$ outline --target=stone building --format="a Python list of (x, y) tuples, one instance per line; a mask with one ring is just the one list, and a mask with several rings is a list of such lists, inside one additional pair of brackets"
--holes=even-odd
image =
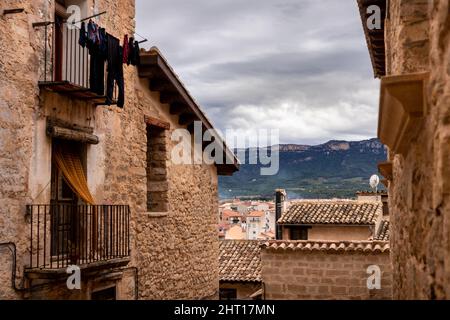
[(246, 300), (257, 299), (261, 297), (262, 292), (260, 242), (252, 240), (225, 240), (220, 241), (219, 252), (219, 265), (220, 287), (220, 299), (225, 300), (235, 300), (233, 299)]
[[(201, 121), (200, 134), (213, 127), (158, 49), (134, 51), (141, 64), (111, 64), (115, 71), (110, 74), (120, 83), (120, 70), (123, 66), (124, 98), (122, 107), (119, 86), (112, 87), (110, 99), (105, 98), (104, 77), (105, 63), (79, 44), (80, 31), (66, 24), (68, 6), (78, 4), (82, 18), (100, 14), (91, 18), (111, 36), (108, 45), (134, 35), (134, 0), (25, 0), (17, 1), (7, 0), (0, 3), (0, 47), (2, 54), (0, 61), (0, 196), (0, 299), (200, 299), (217, 298), (219, 286), (218, 260), (219, 244), (217, 239), (218, 175), (229, 175), (238, 169), (238, 162), (218, 136), (218, 154), (224, 154), (225, 164), (215, 162), (190, 164), (180, 164), (170, 160), (172, 152), (181, 142), (172, 138), (179, 128), (186, 135), (195, 131), (194, 121)], [(81, 270), (81, 290), (69, 290), (66, 285), (68, 265), (78, 265)], [(205, 146), (189, 139), (182, 142), (190, 153)]]
[[(389, 243), (383, 240), (379, 241), (303, 241), (281, 240), (262, 241), (246, 240), (228, 240), (220, 242), (219, 268), (220, 272), (220, 298), (224, 300), (235, 299), (294, 300), (333, 300), (342, 299), (347, 300), (392, 299), (392, 271), (389, 254)], [(371, 275), (377, 277), (377, 280), (370, 278)]]
[(380, 231), (381, 222), (385, 220), (383, 217), (382, 203), (378, 201), (334, 200), (303, 200), (301, 201), (292, 202), (286, 211), (282, 210), (281, 216), (277, 222), (278, 225), (281, 229), (281, 239), (286, 240), (308, 240), (315, 241), (319, 240), (342, 241), (362, 241), (374, 239)]
[[(389, 243), (384, 241), (277, 241), (262, 242), (261, 255), (261, 263), (262, 267), (261, 276), (263, 283), (264, 291), (263, 295), (265, 299), (273, 300), (349, 300), (392, 299), (392, 271), (389, 254)], [(372, 281), (368, 276), (376, 275), (380, 281)]]
[[(388, 161), (379, 165), (380, 171), (387, 180), (389, 197), (391, 255), (393, 267), (393, 294), (396, 299), (450, 299), (450, 192), (450, 133), (450, 4), (448, 0), (436, 0), (432, 1), (412, 0), (385, 1), (377, 0), (358, 0), (364, 30), (375, 76), (381, 79), (378, 131), (379, 139), (389, 148)], [(381, 10), (379, 29), (366, 22), (371, 14), (366, 12), (370, 5), (377, 5)]]

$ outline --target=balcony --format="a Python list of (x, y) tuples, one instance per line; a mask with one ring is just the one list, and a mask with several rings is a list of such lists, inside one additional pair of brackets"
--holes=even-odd
[(30, 262), (26, 272), (30, 274), (48, 275), (65, 274), (65, 269), (70, 265), (76, 265), (83, 269), (101, 269), (107, 267), (123, 266), (129, 262), (130, 252), (130, 210), (128, 205), (84, 205), (56, 204), (54, 205), (27, 205), (27, 214), (30, 225), (29, 235), (30, 239)]
[(80, 45), (79, 42), (80, 30), (73, 25), (68, 25), (67, 23), (55, 21), (56, 22), (44, 22), (32, 24), (35, 28), (39, 28), (42, 33), (44, 41), (43, 48), (41, 55), (40, 75), (38, 84), (41, 90), (46, 90), (68, 96), (72, 98), (91, 102), (95, 105), (117, 104), (118, 89), (116, 84), (114, 85), (113, 96), (109, 104), (106, 95), (106, 67), (103, 68), (103, 86), (100, 90), (91, 88), (91, 58), (88, 48)]

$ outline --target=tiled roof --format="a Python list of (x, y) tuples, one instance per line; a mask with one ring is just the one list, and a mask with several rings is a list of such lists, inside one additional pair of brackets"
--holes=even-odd
[(370, 196), (381, 195), (387, 195), (387, 192), (383, 190), (379, 191), (357, 191), (356, 194), (359, 195), (364, 195), (362, 196), (366, 195)]
[[(267, 240), (276, 238), (275, 237), (275, 233), (271, 231), (267, 232), (262, 232), (258, 237), (258, 239), (263, 240)], [(270, 239), (267, 239), (268, 238)]]
[(278, 221), (279, 224), (334, 224), (357, 225), (370, 225), (375, 224), (378, 215), (382, 214), (382, 202), (366, 202), (351, 200), (309, 200), (292, 203), (289, 208), (281, 217)]
[(222, 213), (222, 217), (240, 217), (243, 215), (238, 212), (230, 210), (224, 210)]
[(253, 211), (246, 216), (248, 217), (260, 217), (264, 216), (264, 212), (262, 211)]
[(261, 271), (260, 242), (252, 240), (221, 240), (219, 247), (219, 275), (221, 281), (234, 282), (261, 282)]
[(389, 241), (389, 237), (390, 233), (389, 232), (389, 228), (390, 224), (388, 220), (382, 220), (380, 224), (378, 233), (374, 239), (375, 240), (385, 241)]
[(333, 251), (335, 252), (342, 251), (377, 252), (388, 252), (390, 248), (388, 242), (384, 241), (291, 241), (276, 240), (272, 241), (261, 242), (261, 246), (266, 249), (279, 250), (292, 250), (315, 251)]

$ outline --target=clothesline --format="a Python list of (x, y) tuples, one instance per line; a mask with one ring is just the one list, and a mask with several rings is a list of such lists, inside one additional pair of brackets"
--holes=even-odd
[(79, 21), (74, 22), (71, 24), (76, 24), (90, 19), (100, 16), (107, 13), (107, 11), (103, 11), (103, 12), (95, 14), (91, 16), (84, 18)]
[(138, 43), (140, 44), (148, 41), (149, 40), (145, 37), (141, 35), (135, 31), (135, 35), (137, 35), (143, 39), (144, 40), (139, 41)]

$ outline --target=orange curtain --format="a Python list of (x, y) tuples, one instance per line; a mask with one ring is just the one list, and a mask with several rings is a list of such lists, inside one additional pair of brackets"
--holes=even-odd
[(76, 193), (82, 200), (91, 205), (94, 205), (94, 200), (90, 192), (88, 187), (86, 178), (79, 155), (72, 151), (68, 148), (56, 147), (54, 151), (54, 160), (62, 173), (66, 181), (69, 185), (74, 193)]

